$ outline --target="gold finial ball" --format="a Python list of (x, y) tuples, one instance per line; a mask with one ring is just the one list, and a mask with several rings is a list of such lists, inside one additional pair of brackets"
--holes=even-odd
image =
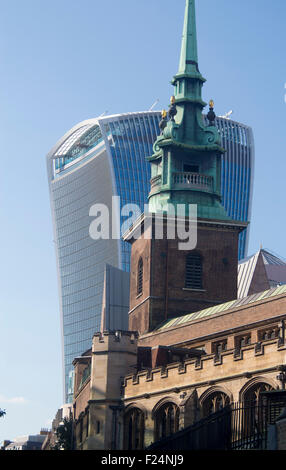
[(166, 110), (162, 110), (161, 114), (162, 118), (165, 118), (167, 115), (167, 111)]
[(214, 101), (212, 100), (210, 100), (209, 104), (210, 108), (214, 108)]
[(175, 96), (171, 96), (170, 100), (171, 104), (174, 104), (175, 102)]

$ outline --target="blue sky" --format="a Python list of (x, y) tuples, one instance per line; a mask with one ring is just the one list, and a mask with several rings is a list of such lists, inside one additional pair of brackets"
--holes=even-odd
[[(8, 415), (0, 420), (0, 441), (21, 435), (38, 433), (42, 427), (48, 427), (62, 401), (62, 375), (59, 310), (56, 271), (45, 156), (61, 136), (79, 121), (100, 115), (104, 112), (115, 113), (147, 110), (159, 98), (157, 109), (167, 108), (172, 90), (170, 82), (178, 67), (185, 0), (105, 0), (48, 0), (0, 0), (1, 11), (0, 26), (0, 122), (1, 156), (0, 187), (1, 228), (0, 235), (1, 257), (0, 282), (0, 408), (6, 409)], [(286, 89), (285, 32), (286, 0), (216, 0), (197, 0), (197, 22), (200, 70), (207, 79), (203, 92), (204, 101), (214, 98), (217, 115), (233, 110), (233, 119), (252, 126), (255, 138), (256, 162), (253, 208), (249, 254), (256, 252), (261, 243), (286, 258), (285, 234), (285, 184), (286, 164), (285, 145)]]

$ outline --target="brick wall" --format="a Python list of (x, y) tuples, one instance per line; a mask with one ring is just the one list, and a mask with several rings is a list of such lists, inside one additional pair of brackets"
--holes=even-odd
[(169, 329), (143, 335), (139, 339), (138, 345), (145, 346), (179, 344), (186, 342), (197, 341), (203, 341), (205, 336), (214, 335), (222, 334), (230, 330), (252, 328), (253, 325), (261, 323), (269, 323), (273, 320), (285, 316), (286, 308), (286, 294), (261, 301), (224, 312), (200, 319), (175, 327)]
[[(141, 334), (152, 330), (164, 320), (196, 311), (237, 298), (237, 270), (238, 248), (238, 230), (233, 228), (205, 223), (198, 226), (196, 252), (200, 254), (203, 260), (202, 279), (203, 288), (199, 290), (185, 288), (186, 257), (189, 251), (178, 249), (179, 239), (170, 240), (164, 239), (150, 240), (142, 238), (132, 241), (130, 288), (130, 301), (129, 330), (137, 330)], [(143, 261), (143, 292), (139, 296), (137, 289), (137, 280), (138, 262), (141, 257)]]

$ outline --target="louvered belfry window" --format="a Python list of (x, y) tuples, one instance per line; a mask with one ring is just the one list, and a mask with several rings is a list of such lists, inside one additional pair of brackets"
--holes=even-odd
[(200, 254), (198, 253), (189, 253), (186, 258), (186, 267), (185, 284), (185, 288), (194, 289), (203, 289), (202, 276), (202, 258)]
[(143, 289), (143, 261), (141, 257), (140, 258), (138, 262), (138, 266), (137, 281), (137, 293), (138, 295), (142, 293)]

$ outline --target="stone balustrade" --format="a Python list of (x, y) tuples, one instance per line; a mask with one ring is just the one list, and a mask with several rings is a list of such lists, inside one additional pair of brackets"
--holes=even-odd
[(201, 189), (205, 191), (213, 191), (213, 177), (197, 173), (181, 172), (177, 172), (172, 175), (173, 178), (172, 182), (175, 189)]

